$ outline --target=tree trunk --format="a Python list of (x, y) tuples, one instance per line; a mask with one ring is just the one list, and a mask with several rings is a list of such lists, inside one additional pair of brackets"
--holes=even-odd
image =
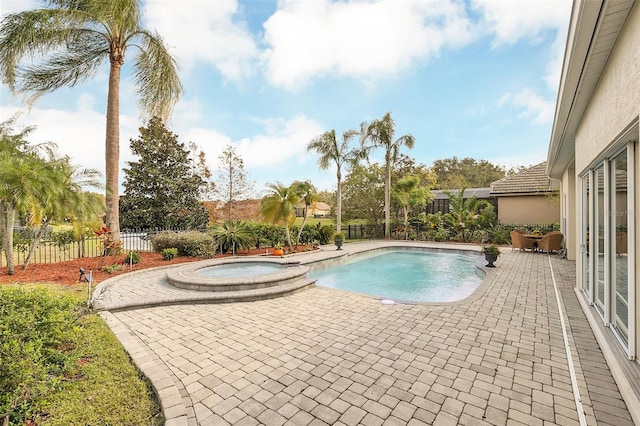
[(297, 251), (301, 236), (302, 233), (307, 220), (308, 210), (308, 205), (305, 204), (305, 207), (303, 211), (303, 220), (297, 235), (296, 242), (296, 251)]
[(338, 170), (337, 175), (337, 193), (336, 191), (337, 196), (336, 205), (337, 203), (336, 212), (336, 232), (341, 232), (341, 217), (342, 207), (341, 184), (341, 177), (340, 170)]
[(385, 158), (386, 162), (385, 171), (385, 198), (384, 202), (385, 220), (385, 239), (390, 239), (390, 196), (391, 174), (391, 161), (390, 152), (387, 151)]
[(291, 238), (288, 224), (286, 222), (286, 218), (285, 221), (285, 229), (287, 241), (288, 246), (290, 251), (291, 251), (292, 247)]
[(120, 61), (112, 60), (110, 69), (107, 106), (106, 125), (105, 159), (106, 169), (106, 191), (105, 195), (106, 207), (106, 226), (111, 230), (111, 234), (109, 244), (114, 244), (116, 248), (120, 240), (119, 215), (119, 107), (119, 89), (121, 66)]
[(404, 225), (404, 231), (405, 241), (408, 240), (408, 209), (407, 207), (403, 207)]
[(50, 219), (47, 219), (44, 224), (43, 223), (34, 238), (34, 240), (30, 247), (29, 252), (23, 264), (23, 270), (27, 268), (30, 262), (32, 256), (39, 244), (44, 233), (51, 221)]
[(15, 218), (16, 210), (13, 208), (6, 205), (0, 207), (0, 226), (4, 232), (4, 237), (2, 240), (2, 247), (4, 251), (7, 263), (8, 274), (11, 275), (15, 274), (15, 268), (13, 258), (13, 229), (15, 222)]

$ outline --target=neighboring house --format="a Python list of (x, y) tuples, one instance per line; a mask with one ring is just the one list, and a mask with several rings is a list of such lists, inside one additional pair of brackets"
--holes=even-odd
[[(311, 204), (308, 209), (307, 213), (307, 217), (320, 218), (328, 217), (331, 211), (331, 207), (329, 204), (322, 202), (318, 201)], [(302, 217), (304, 214), (304, 210), (305, 206), (302, 201), (295, 206), (295, 213), (296, 217)]]
[(499, 223), (506, 224), (548, 224), (559, 223), (560, 217), (560, 210), (557, 195), (559, 186), (557, 182), (552, 182), (546, 174), (546, 163), (540, 163), (511, 176), (492, 182), (490, 196), (497, 198)]
[[(453, 189), (451, 190), (432, 190), (431, 192), (433, 196), (431, 202), (426, 205), (425, 212), (429, 214), (440, 212), (445, 214), (450, 212), (449, 203), (449, 197), (448, 192), (455, 196), (459, 195), (459, 189)], [(487, 201), (493, 205), (496, 211), (498, 207), (496, 199), (490, 195), (490, 188), (469, 188), (464, 190), (463, 199), (469, 199), (474, 198)]]
[(576, 293), (636, 424), (640, 424), (640, 365), (638, 361), (640, 320), (639, 249), (640, 174), (639, 135), (640, 107), (640, 3), (629, 0), (575, 0), (573, 5), (553, 127), (547, 158), (547, 174), (561, 183), (561, 229), (566, 236), (569, 259), (576, 260)]

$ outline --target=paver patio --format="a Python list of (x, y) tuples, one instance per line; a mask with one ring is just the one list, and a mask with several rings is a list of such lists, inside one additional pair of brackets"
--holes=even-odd
[[(573, 292), (576, 263), (558, 257), (508, 250), (503, 253), (477, 293), (466, 301), (448, 304), (383, 304), (373, 297), (319, 287), (281, 298), (247, 303), (142, 306), (144, 301), (171, 301), (178, 293), (166, 283), (163, 270), (140, 273), (102, 284), (96, 291), (106, 308), (123, 308), (127, 299), (139, 300), (128, 309), (102, 313), (135, 362), (151, 380), (160, 397), (167, 425), (419, 425), (579, 425), (579, 420), (554, 286), (554, 277), (558, 288), (575, 376), (587, 425), (634, 425)], [(443, 249), (444, 245), (423, 244)]]

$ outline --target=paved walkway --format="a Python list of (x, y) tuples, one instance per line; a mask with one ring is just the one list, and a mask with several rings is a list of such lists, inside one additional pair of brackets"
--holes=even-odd
[[(171, 288), (164, 277), (165, 269), (129, 274), (102, 283), (96, 290), (106, 320), (145, 375), (149, 377), (160, 398), (167, 425), (422, 425), (580, 425), (572, 379), (577, 386), (587, 425), (634, 425), (574, 295), (575, 262), (541, 254), (506, 250), (474, 296), (465, 301), (451, 304), (382, 304), (377, 298), (319, 287), (278, 299), (234, 304), (196, 304), (187, 291)], [(564, 321), (574, 372), (573, 379), (563, 337)], [(563, 316), (559, 314), (553, 277), (557, 285)], [(185, 299), (185, 304), (161, 305), (178, 299)], [(347, 252), (366, 245), (346, 244)]]

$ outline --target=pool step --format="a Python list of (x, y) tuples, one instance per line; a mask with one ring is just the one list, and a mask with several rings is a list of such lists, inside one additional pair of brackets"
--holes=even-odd
[(306, 277), (296, 281), (274, 286), (244, 290), (220, 291), (189, 291), (191, 292), (178, 291), (170, 297), (159, 297), (145, 300), (131, 301), (124, 301), (113, 303), (104, 303), (100, 308), (113, 312), (122, 311), (144, 307), (186, 304), (213, 304), (247, 302), (263, 300), (286, 296), (292, 294), (314, 287), (316, 280)]

